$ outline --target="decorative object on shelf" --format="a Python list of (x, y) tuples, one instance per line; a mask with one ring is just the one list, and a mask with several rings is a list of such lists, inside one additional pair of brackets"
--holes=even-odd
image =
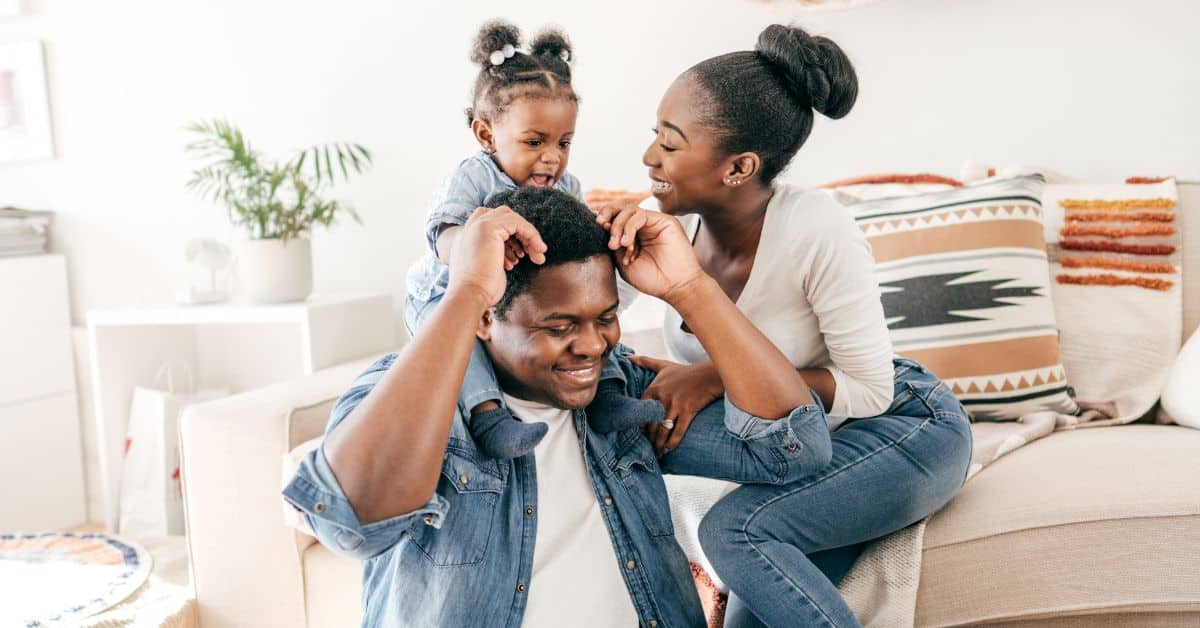
[(49, 229), (52, 216), (52, 212), (23, 210), (12, 207), (0, 207), (0, 257), (13, 257), (46, 253), (49, 237)]
[(109, 608), (130, 596), (146, 582), (152, 567), (152, 560), (147, 551), (135, 542), (107, 534), (62, 531), (24, 534), (0, 534), (0, 588), (4, 593), (4, 604), (0, 604), (0, 626), (19, 626), (79, 625), (85, 618)]
[(185, 128), (197, 137), (185, 149), (207, 163), (195, 171), (186, 186), (203, 197), (225, 205), (231, 222), (244, 230), (249, 239), (236, 245), (238, 279), (241, 293), (253, 303), (274, 303), (304, 300), (311, 291), (312, 281), (310, 231), (314, 225), (331, 226), (342, 213), (361, 223), (358, 214), (345, 202), (320, 197), (339, 177), (347, 181), (351, 173), (363, 173), (372, 163), (371, 152), (357, 143), (332, 143), (313, 146), (299, 151), (286, 161), (270, 161), (253, 149), (240, 130), (227, 121), (213, 120), (192, 123)]
[[(133, 390), (125, 442), (121, 488), (119, 497), (120, 511), (118, 530), (123, 534), (139, 537), (185, 534), (178, 446), (178, 423), (183, 409), (191, 404), (228, 396), (230, 391), (224, 388), (196, 390), (190, 366), (164, 363), (159, 370), (151, 387), (136, 386)], [(176, 386), (176, 373), (182, 373), (187, 382), (186, 387)]]
[(177, 295), (177, 302), (186, 305), (193, 305), (224, 302), (229, 299), (232, 287), (234, 258), (228, 246), (215, 240), (204, 238), (193, 238), (188, 242), (185, 252), (188, 269), (186, 280), (186, 286), (182, 287)]
[(0, 44), (0, 164), (48, 159), (54, 158), (43, 51), (40, 41)]

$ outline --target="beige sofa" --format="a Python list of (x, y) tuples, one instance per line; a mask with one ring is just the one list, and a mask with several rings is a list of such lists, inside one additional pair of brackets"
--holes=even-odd
[[(919, 626), (958, 626), (991, 623), (1018, 626), (1200, 626), (1200, 431), (1175, 426), (1135, 425), (1057, 433), (1018, 450), (987, 467), (932, 519), (926, 531), (916, 619)], [(299, 627), (321, 628), (358, 625), (361, 588), (361, 565), (336, 555), (284, 524), (285, 512), (280, 497), (287, 451), (321, 434), (332, 402), (372, 359), (367, 358), (288, 383), (192, 407), (184, 416), (181, 434), (184, 488), (192, 574), (202, 626)], [(1200, 316), (1200, 217), (1187, 215), (1181, 211), (1185, 245), (1184, 337), (1191, 334)], [(1200, 186), (1180, 185), (1182, 207), (1200, 208)]]

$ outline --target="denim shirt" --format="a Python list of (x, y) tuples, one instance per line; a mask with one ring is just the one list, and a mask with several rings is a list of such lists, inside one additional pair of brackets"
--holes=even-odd
[[(408, 295), (421, 304), (438, 298), (445, 292), (449, 276), (448, 266), (439, 259), (436, 252), (436, 240), (442, 225), (463, 225), (477, 208), (483, 205), (489, 197), (499, 192), (517, 189), (517, 184), (499, 168), (488, 153), (481, 151), (460, 163), (430, 196), (430, 211), (425, 220), (426, 251), (422, 258), (409, 269), (407, 276)], [(581, 184), (577, 178), (567, 171), (555, 184), (555, 188), (582, 201)]]
[[(533, 453), (514, 460), (494, 460), (476, 450), (460, 414), (455, 414), (436, 493), (418, 510), (362, 525), (329, 467), (322, 446), (305, 457), (282, 495), (303, 514), (320, 542), (336, 553), (363, 561), (362, 626), (520, 627), (529, 591), (539, 508)], [(699, 413), (679, 447), (658, 461), (648, 440), (636, 429), (606, 434), (592, 432), (582, 410), (572, 414), (586, 468), (618, 561), (612, 568), (621, 572), (641, 625), (653, 628), (704, 626), (705, 622), (688, 561), (675, 539), (663, 472), (705, 476), (750, 483), (786, 483), (808, 475), (829, 463), (831, 450), (824, 412), (819, 404), (801, 406), (776, 422), (759, 419), (720, 399)], [(334, 406), (326, 434), (357, 406), (396, 359), (391, 353), (368, 368)], [(656, 374), (629, 362), (626, 349), (619, 346), (618, 361), (628, 377), (627, 394), (640, 397)]]

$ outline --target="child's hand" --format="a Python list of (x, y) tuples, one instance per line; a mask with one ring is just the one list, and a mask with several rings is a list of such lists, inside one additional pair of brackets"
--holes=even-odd
[(597, 222), (610, 231), (609, 248), (615, 251), (624, 249), (620, 255), (621, 263), (626, 265), (637, 259), (640, 250), (637, 237), (638, 231), (647, 224), (647, 218), (646, 211), (633, 204), (629, 204), (620, 207), (609, 205), (601, 207), (597, 212)]
[(512, 270), (525, 255), (525, 252), (519, 240), (512, 236), (505, 244), (505, 268), (506, 272)]

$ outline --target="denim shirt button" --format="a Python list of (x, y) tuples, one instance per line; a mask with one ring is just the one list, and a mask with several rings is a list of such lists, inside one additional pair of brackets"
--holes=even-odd
[(534, 508), (532, 507), (526, 507), (524, 512), (526, 516), (533, 516), (534, 512)]
[(521, 593), (525, 592), (526, 590), (526, 585), (523, 583), (519, 583), (517, 586), (517, 591)]
[(603, 501), (605, 506), (610, 507), (613, 505), (613, 501), (611, 497), (606, 496)]
[(465, 485), (469, 484), (469, 478), (466, 474), (462, 474), (459, 478), (461, 484)]
[(316, 513), (324, 513), (326, 509), (326, 506), (324, 502), (319, 501), (315, 503), (314, 509)]
[(648, 627), (651, 628), (657, 628), (658, 623), (657, 621), (652, 619), (648, 623)]
[(631, 571), (635, 569), (636, 567), (636, 562), (632, 560), (628, 560), (626, 564), (626, 569)]
[(423, 522), (427, 525), (431, 525), (433, 524), (433, 520), (432, 516), (428, 515), (427, 515), (423, 518)]

